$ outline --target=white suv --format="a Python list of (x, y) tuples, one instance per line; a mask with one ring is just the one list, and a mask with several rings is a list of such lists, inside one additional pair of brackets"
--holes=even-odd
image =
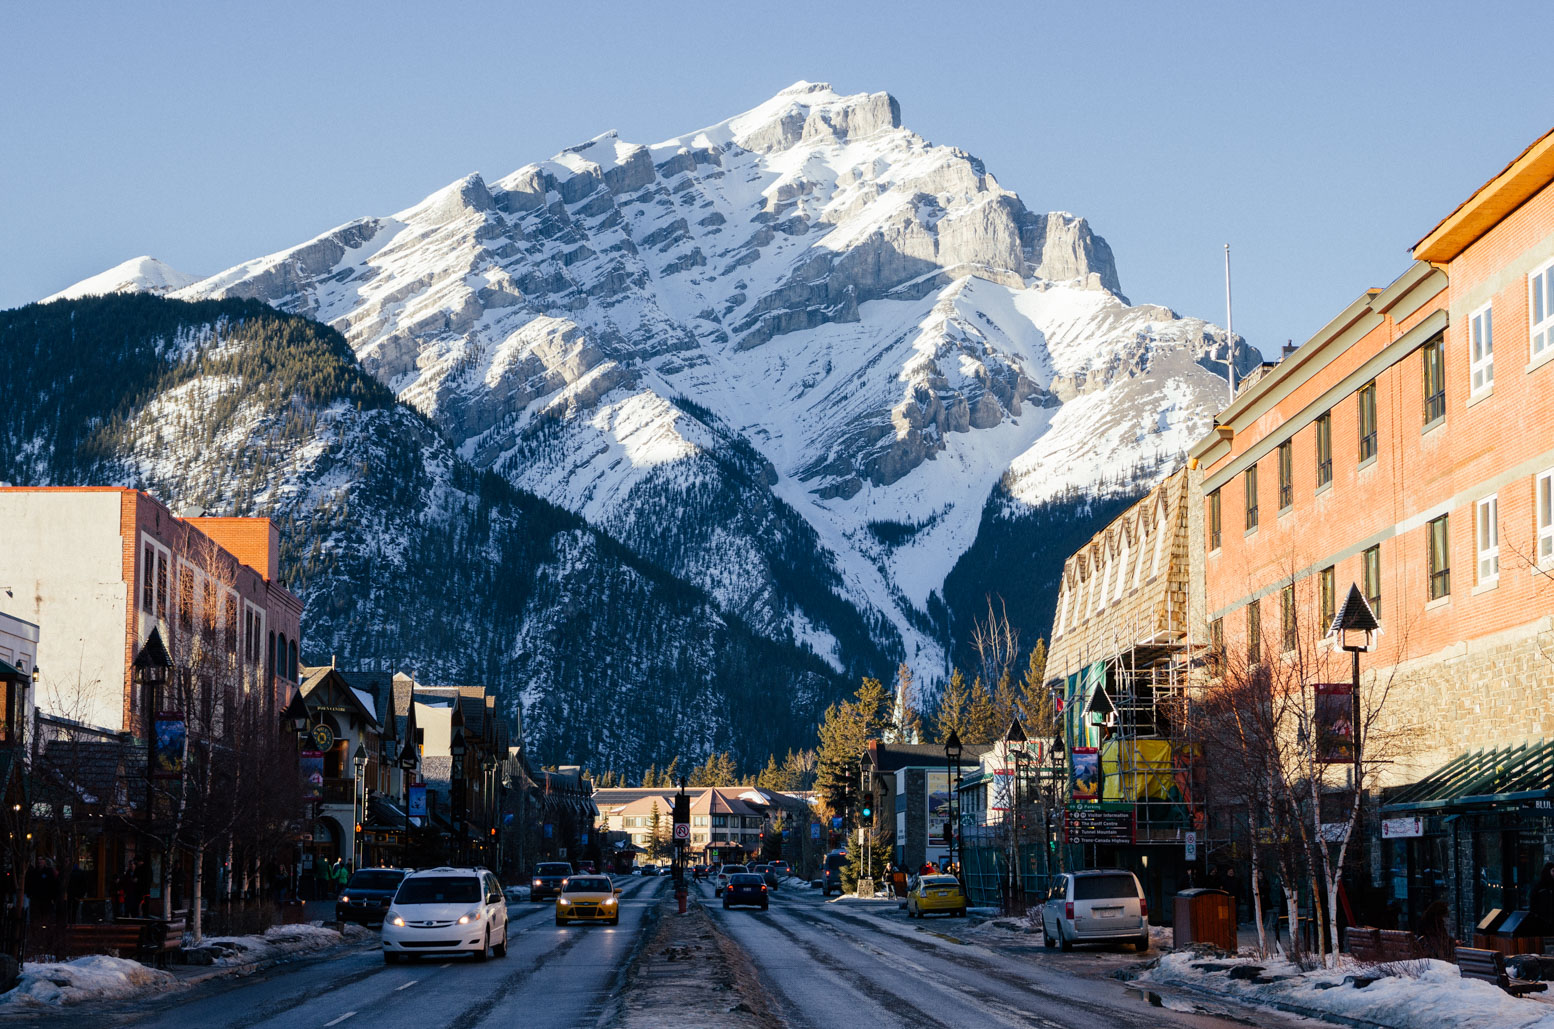
[(1057, 946), (1066, 951), (1075, 943), (1103, 942), (1133, 943), (1139, 952), (1147, 951), (1150, 945), (1147, 903), (1137, 878), (1132, 872), (1120, 869), (1093, 869), (1055, 875), (1042, 911), (1044, 942), (1047, 947)]
[(715, 881), (715, 896), (721, 896), (727, 887), (730, 875), (749, 872), (746, 865), (726, 864), (721, 867)]
[(507, 902), (499, 882), (490, 871), (480, 868), (440, 867), (413, 872), (402, 881), (383, 920), (382, 949), (387, 963), (396, 963), (404, 957), (425, 954), (472, 953), (481, 961), (494, 952), (496, 957), (506, 957), (508, 938)]

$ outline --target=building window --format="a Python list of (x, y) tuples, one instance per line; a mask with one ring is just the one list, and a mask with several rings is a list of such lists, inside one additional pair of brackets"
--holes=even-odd
[(179, 568), (179, 622), (182, 628), (187, 631), (192, 629), (194, 616), (194, 580), (192, 571), (188, 568)]
[(162, 619), (171, 621), (171, 609), (169, 591), (170, 586), (167, 565), (167, 555), (159, 552), (157, 556), (157, 591), (159, 599), (159, 612)]
[(1376, 384), (1373, 380), (1360, 388), (1358, 392), (1358, 413), (1359, 461), (1362, 463), (1375, 457), (1377, 452)]
[(1445, 409), (1444, 344), (1439, 337), (1425, 344), (1422, 349), (1423, 367), (1423, 422), (1427, 426), (1445, 417)]
[(294, 682), (298, 681), (299, 664), (298, 659), (298, 647), (296, 639), (292, 639), (288, 645), (288, 667), (290, 680)]
[(1477, 562), (1478, 580), (1480, 584), (1497, 580), (1499, 569), (1498, 536), (1498, 500), (1495, 494), (1476, 503), (1475, 527), (1477, 546)]
[(1362, 555), (1362, 590), (1375, 615), (1380, 618), (1381, 582), (1380, 549), (1379, 544), (1365, 550)]
[(234, 658), (238, 655), (238, 627), (237, 622), (238, 608), (237, 597), (228, 595), (225, 606), (224, 613), (225, 619), (223, 629), (224, 641), (227, 653)]
[(1493, 353), (1492, 309), (1489, 304), (1470, 315), (1469, 326), (1471, 385), (1471, 395), (1476, 395), (1492, 389), (1494, 377)]
[(1224, 655), (1224, 641), (1223, 618), (1216, 618), (1210, 623), (1209, 632), (1210, 660), (1215, 661), (1223, 660)]
[(1209, 494), (1208, 501), (1208, 515), (1209, 551), (1220, 550), (1222, 537), (1221, 504), (1221, 492), (1217, 489)]
[(1530, 354), (1534, 359), (1554, 351), (1554, 261), (1550, 261), (1529, 276), (1529, 324)]
[(728, 827), (728, 815), (712, 815), (712, 827), (720, 828), (724, 828)]
[(1292, 441), (1286, 441), (1279, 445), (1277, 453), (1278, 463), (1279, 489), (1279, 507), (1281, 512), (1293, 506), (1293, 470)]
[(1297, 624), (1295, 602), (1295, 588), (1293, 583), (1282, 587), (1281, 592), (1281, 633), (1284, 652), (1290, 652), (1295, 650), (1297, 645)]
[(1247, 606), (1247, 654), (1248, 662), (1255, 665), (1261, 661), (1261, 633), (1260, 600), (1251, 600)]
[(148, 543), (144, 547), (141, 599), (141, 607), (143, 611), (154, 614), (155, 608), (155, 585), (154, 581), (155, 565), (155, 549)]
[(1535, 481), (1535, 503), (1537, 534), (1535, 550), (1539, 564), (1554, 561), (1554, 468), (1538, 476)]
[(1322, 631), (1327, 632), (1334, 619), (1336, 611), (1335, 578), (1335, 569), (1332, 565), (1320, 570), (1319, 577), (1320, 603)]
[(1245, 476), (1246, 502), (1246, 527), (1247, 531), (1255, 530), (1258, 526), (1258, 498), (1257, 465), (1254, 463), (1246, 469)]
[(1450, 595), (1449, 515), (1443, 515), (1427, 524), (1427, 554), (1429, 582), (1428, 596), (1431, 601)]
[(1316, 484), (1318, 488), (1330, 484), (1332, 479), (1331, 412), (1325, 412), (1315, 420), (1316, 440)]

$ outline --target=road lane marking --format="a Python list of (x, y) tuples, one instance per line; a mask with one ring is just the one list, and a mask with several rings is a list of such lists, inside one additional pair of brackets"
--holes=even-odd
[(395, 992), (408, 988), (416, 984), (420, 980), (411, 980), (395, 988)]
[(448, 963), (445, 963), (439, 966), (438, 965), (439, 969), (445, 969), (451, 966), (451, 962)]
[(324, 1023), (325, 1029), (336, 1025), (354, 1016), (358, 1012), (354, 1011), (350, 1011), (337, 1017), (329, 1022)]

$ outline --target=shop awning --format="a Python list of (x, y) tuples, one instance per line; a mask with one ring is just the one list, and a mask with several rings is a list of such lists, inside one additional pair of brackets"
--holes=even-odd
[(1554, 798), (1554, 741), (1542, 741), (1508, 747), (1482, 749), (1465, 753), (1418, 782), (1387, 791), (1382, 807), (1384, 813), (1425, 811)]

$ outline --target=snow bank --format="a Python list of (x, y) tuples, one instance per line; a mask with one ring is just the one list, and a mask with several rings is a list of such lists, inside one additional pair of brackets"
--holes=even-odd
[[(1434, 960), (1411, 962), (1404, 966), (1418, 975), (1389, 975), (1359, 989), (1345, 977), (1376, 974), (1376, 970), (1347, 960), (1339, 969), (1303, 972), (1285, 959), (1208, 961), (1198, 955), (1184, 952), (1165, 955), (1139, 981), (1186, 986), (1209, 991), (1250, 1004), (1295, 1005), (1308, 1010), (1412, 1029), (1554, 1029), (1554, 1006), (1540, 1001), (1515, 998), (1490, 983), (1462, 978), (1455, 964)], [(1251, 964), (1261, 967), (1263, 981), (1230, 979), (1228, 967)]]
[(341, 943), (364, 939), (373, 933), (369, 930), (356, 924), (346, 924), (340, 932), (315, 923), (273, 926), (261, 936), (255, 935), (232, 937), (207, 937), (200, 946), (222, 952), (211, 962), (217, 966), (226, 966), (280, 958), (321, 949)]
[(154, 989), (166, 989), (176, 981), (172, 974), (147, 967), (136, 961), (103, 955), (90, 955), (62, 963), (30, 963), (24, 967), (18, 985), (0, 998), (0, 1011), (7, 1005), (28, 1006), (75, 1004), (91, 1000), (117, 999)]

